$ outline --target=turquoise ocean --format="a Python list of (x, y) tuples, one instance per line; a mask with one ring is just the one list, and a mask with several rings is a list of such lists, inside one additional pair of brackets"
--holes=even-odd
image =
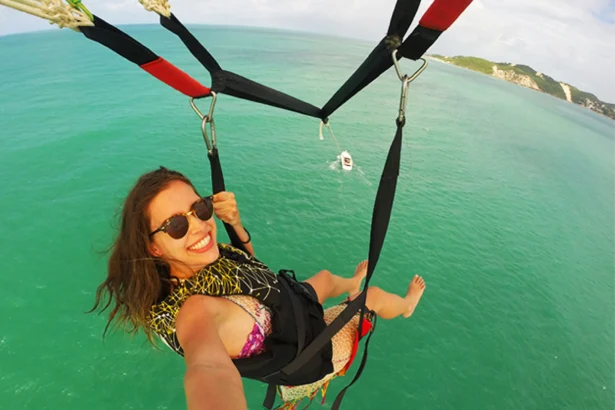
[[(387, 239), (372, 284), (403, 295), (413, 274), (420, 273), (428, 283), (426, 293), (411, 319), (379, 320), (365, 373), (345, 398), (344, 409), (614, 409), (614, 395), (614, 190), (615, 121), (540, 93), (435, 61), (411, 87), (397, 196)], [(56, 31), (0, 37), (0, 408), (10, 410), (184, 409), (183, 360), (162, 346), (154, 350), (143, 337), (113, 333), (102, 339), (105, 317), (84, 313), (92, 307), (95, 289), (106, 275), (106, 250), (113, 238), (120, 204), (139, 174), (163, 165), (185, 172), (204, 193), (209, 191), (209, 169), (199, 121), (186, 98), (99, 45), (72, 31)], [(367, 256), (371, 212), (382, 167), (395, 130), (400, 83), (392, 69), (331, 117), (339, 148), (329, 136), (319, 141), (317, 120), (221, 95), (215, 113), (218, 141), (228, 189), (236, 194), (244, 223), (252, 233), (257, 256), (274, 269), (291, 268), (303, 279), (324, 268), (346, 276)], [(275, 30), (197, 26), (191, 28), (224, 67), (321, 107), (370, 52), (371, 43)], [(207, 85), (210, 77), (174, 36), (154, 25), (123, 27), (130, 34)], [(261, 383), (244, 381), (250, 409), (259, 409), (265, 390)], [(352, 153), (356, 166), (352, 172), (343, 172), (335, 158), (343, 148)], [(351, 377), (343, 377), (331, 384), (325, 409)], [(404, 61), (403, 69), (411, 73), (418, 65)]]

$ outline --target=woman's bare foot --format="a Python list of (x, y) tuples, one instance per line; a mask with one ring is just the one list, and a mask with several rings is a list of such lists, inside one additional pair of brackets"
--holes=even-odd
[(351, 297), (361, 291), (361, 285), (364, 278), (366, 277), (368, 265), (368, 261), (366, 260), (358, 264), (356, 268), (355, 273), (352, 279), (355, 283), (349, 292), (348, 292)]
[(406, 318), (410, 317), (414, 311), (419, 301), (422, 296), (426, 286), (423, 278), (416, 274), (410, 283), (407, 294), (405, 298), (408, 302), (408, 310), (402, 315)]

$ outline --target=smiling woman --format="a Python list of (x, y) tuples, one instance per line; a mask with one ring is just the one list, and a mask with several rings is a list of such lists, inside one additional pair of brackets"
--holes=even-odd
[[(159, 13), (161, 25), (177, 36), (212, 76), (211, 88), (205, 86), (127, 34), (85, 9), (80, 0), (66, 0), (78, 13), (57, 0), (0, 0), (2, 4), (48, 19), (61, 26), (67, 26), (65, 19), (57, 20), (54, 13), (38, 13), (52, 4), (62, 8), (75, 29), (91, 40), (103, 45), (167, 85), (189, 97), (192, 107), (201, 119), (201, 127), (211, 167), (213, 197), (202, 197), (190, 181), (180, 173), (163, 168), (143, 175), (129, 194), (124, 205), (120, 231), (109, 260), (108, 275), (97, 291), (95, 309), (102, 306), (104, 310), (113, 304), (107, 327), (114, 323), (133, 333), (143, 328), (152, 342), (158, 336), (177, 353), (184, 356), (188, 367), (185, 387), (190, 409), (246, 408), (239, 375), (269, 384), (265, 406), (272, 408), (277, 390), (287, 406), (293, 406), (304, 397), (311, 398), (335, 376), (345, 372), (354, 359), (359, 339), (372, 330), (375, 316), (387, 319), (412, 314), (425, 288), (423, 280), (415, 275), (404, 298), (368, 285), (379, 259), (388, 229), (399, 173), (409, 85), (427, 66), (422, 56), (473, 0), (434, 0), (410, 36), (404, 39), (419, 8), (420, 0), (397, 0), (387, 32), (364, 62), (321, 108), (223, 69), (210, 53), (171, 12), (167, 0), (153, 2), (142, 0), (146, 7)], [(216, 141), (213, 113), (218, 94), (225, 94), (317, 118), (324, 124), (346, 102), (393, 66), (402, 85), (399, 108), (395, 119), (396, 131), (387, 156), (375, 201), (369, 245), (369, 260), (359, 264), (352, 278), (342, 278), (324, 270), (302, 283), (287, 271), (276, 274), (255, 258), (250, 236), (242, 225), (234, 195), (226, 191)], [(401, 57), (424, 62), (413, 75), (403, 75), (399, 62)], [(213, 213), (223, 222), (232, 246), (218, 243)], [(324, 312), (322, 303), (346, 293), (350, 296), (347, 301)], [(210, 110), (203, 114), (194, 101), (211, 96)], [(352, 385), (361, 374), (367, 358), (367, 341), (363, 358)], [(339, 394), (332, 408), (338, 409), (346, 389)]]
[[(296, 355), (302, 345), (309, 345), (344, 309), (346, 302), (323, 311), (322, 302), (346, 293), (352, 301), (360, 294), (361, 284), (367, 273), (367, 261), (360, 263), (351, 279), (342, 278), (324, 270), (302, 283), (283, 272), (277, 275), (255, 258), (249, 235), (242, 225), (234, 194), (225, 191), (209, 198), (199, 195), (193, 184), (180, 173), (162, 167), (141, 177), (126, 198), (121, 218), (121, 227), (109, 261), (107, 278), (98, 288), (94, 310), (101, 306), (105, 309), (113, 303), (107, 327), (113, 322), (131, 333), (143, 329), (152, 342), (158, 337), (171, 349), (184, 357), (187, 365), (185, 387), (189, 409), (246, 408), (241, 376), (255, 378), (274, 373)], [(358, 312), (307, 365), (280, 384), (279, 394), (289, 408), (305, 397), (311, 398), (333, 378), (344, 374), (352, 362), (360, 337), (358, 333), (359, 316)], [(369, 312), (363, 324), (363, 336), (371, 329), (375, 315), (387, 319), (412, 314), (425, 289), (424, 281), (417, 275), (412, 281), (404, 298), (373, 287), (368, 287), (366, 301)], [(235, 229), (248, 252), (217, 242), (214, 215)]]

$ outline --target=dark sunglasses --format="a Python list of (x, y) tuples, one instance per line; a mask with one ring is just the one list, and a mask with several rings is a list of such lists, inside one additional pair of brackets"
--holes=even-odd
[(192, 205), (191, 211), (174, 215), (166, 220), (159, 228), (149, 234), (150, 237), (159, 232), (166, 232), (172, 239), (181, 239), (186, 235), (189, 229), (189, 223), (188, 216), (193, 215), (203, 221), (209, 220), (213, 215), (213, 197), (203, 197)]

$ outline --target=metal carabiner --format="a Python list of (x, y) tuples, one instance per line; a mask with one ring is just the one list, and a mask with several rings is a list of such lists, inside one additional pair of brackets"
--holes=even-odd
[[(209, 111), (207, 115), (203, 115), (195, 103), (195, 99), (191, 98), (190, 102), (191, 106), (196, 113), (201, 119), (201, 128), (204, 140), (208, 150), (211, 153), (213, 149), (217, 148), (217, 143), (215, 129), (215, 125), (213, 115), (214, 110), (217, 99), (217, 94), (211, 90), (212, 99)], [(207, 124), (209, 124), (211, 135), (211, 142), (207, 133)]]
[(420, 68), (415, 71), (415, 73), (410, 76), (406, 75), (402, 75), (401, 69), (397, 57), (397, 50), (393, 50), (392, 57), (397, 75), (402, 83), (402, 89), (401, 93), (399, 111), (398, 122), (402, 124), (405, 120), (405, 110), (406, 112), (408, 94), (409, 84), (417, 78), (426, 68), (428, 64), (426, 59), (420, 58), (423, 63)]

